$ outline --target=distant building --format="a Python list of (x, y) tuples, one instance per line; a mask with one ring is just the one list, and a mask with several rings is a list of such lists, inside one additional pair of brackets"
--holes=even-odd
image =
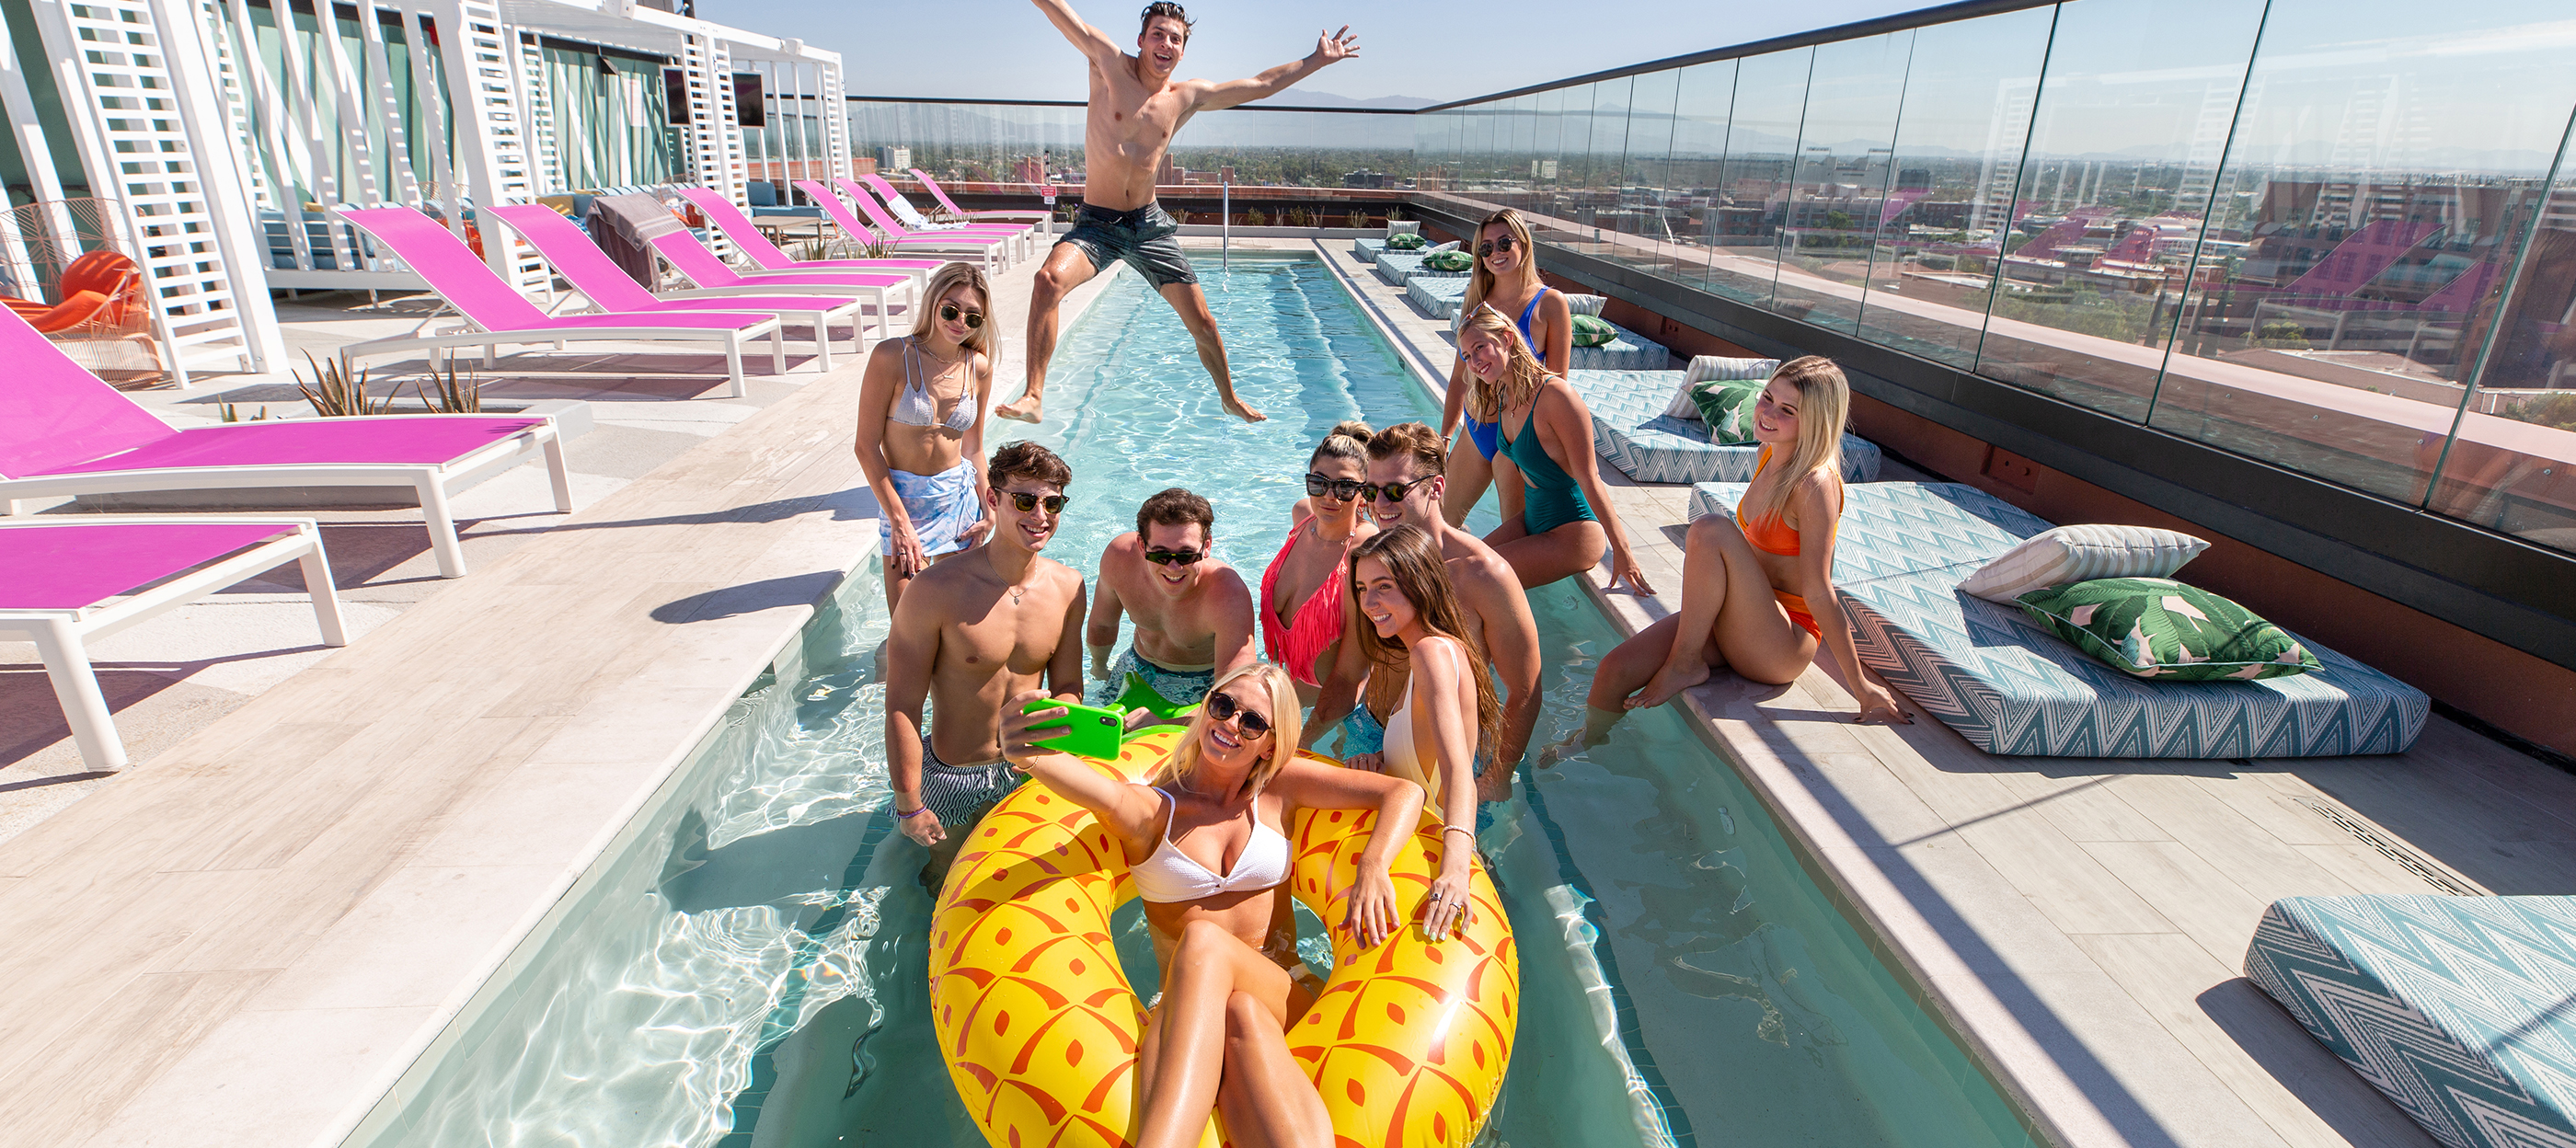
[(1386, 173), (1363, 169), (1346, 173), (1342, 178), (1342, 185), (1347, 188), (1383, 189), (1387, 186), (1388, 178)]
[(876, 163), (879, 171), (900, 173), (907, 171), (913, 166), (909, 147), (882, 146), (877, 149)]

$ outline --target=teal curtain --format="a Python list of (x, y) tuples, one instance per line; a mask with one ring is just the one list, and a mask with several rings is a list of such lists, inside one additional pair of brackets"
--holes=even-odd
[[(668, 182), (676, 166), (671, 136), (662, 126), (667, 109), (660, 64), (549, 46), (544, 48), (548, 100), (553, 115), (561, 185), (572, 190)], [(602, 72), (602, 61), (613, 71)]]

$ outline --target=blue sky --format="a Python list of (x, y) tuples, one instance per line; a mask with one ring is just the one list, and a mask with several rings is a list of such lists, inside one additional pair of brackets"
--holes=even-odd
[[(1810, 0), (1795, 4), (1631, 0), (1606, 4), (1547, 0), (1498, 0), (1484, 4), (1333, 1), (1291, 5), (1271, 0), (1184, 0), (1199, 28), (1181, 72), (1214, 80), (1246, 76), (1313, 51), (1319, 16), (1350, 24), (1364, 41), (1361, 56), (1333, 66), (1300, 86), (1356, 99), (1411, 95), (1443, 102), (1654, 59), (1926, 7), (1906, 0)], [(844, 54), (847, 89), (851, 94), (1080, 100), (1085, 97), (1083, 64), (1029, 0), (940, 0), (936, 3), (860, 4), (836, 0), (698, 0), (700, 17), (774, 35), (791, 35)], [(1125, 45), (1132, 45), (1142, 0), (1076, 0), (1077, 11)]]

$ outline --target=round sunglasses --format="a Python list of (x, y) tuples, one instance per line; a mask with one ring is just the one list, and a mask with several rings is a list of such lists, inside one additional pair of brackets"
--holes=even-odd
[(1246, 734), (1257, 737), (1271, 732), (1272, 726), (1268, 718), (1245, 707), (1231, 695), (1221, 692), (1209, 694), (1204, 706), (1214, 722), (1223, 722), (1239, 718), (1239, 726)]
[(939, 317), (944, 321), (951, 322), (959, 321), (962, 314), (964, 323), (970, 330), (981, 330), (985, 321), (985, 315), (978, 311), (964, 311), (954, 303), (942, 303), (938, 310)]
[(1142, 556), (1147, 562), (1160, 565), (1188, 567), (1194, 565), (1206, 557), (1205, 553), (1197, 549), (1173, 550), (1158, 548), (1150, 548), (1143, 551)]
[(1480, 241), (1476, 246), (1476, 254), (1480, 257), (1489, 256), (1497, 252), (1509, 252), (1518, 243), (1514, 237), (1506, 235), (1492, 240)]
[(1373, 502), (1383, 499), (1389, 502), (1401, 502), (1412, 491), (1440, 475), (1431, 475), (1417, 478), (1408, 482), (1394, 482), (1364, 485), (1359, 493), (1363, 500)]

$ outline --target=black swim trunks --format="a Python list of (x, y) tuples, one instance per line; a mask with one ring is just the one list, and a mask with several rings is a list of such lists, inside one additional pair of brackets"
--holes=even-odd
[(1076, 225), (1057, 241), (1061, 244), (1073, 244), (1083, 252), (1097, 271), (1121, 260), (1146, 276), (1148, 283), (1157, 289), (1174, 284), (1194, 284), (1199, 281), (1176, 239), (1179, 225), (1153, 201), (1130, 211), (1116, 211), (1084, 203), (1076, 217)]

